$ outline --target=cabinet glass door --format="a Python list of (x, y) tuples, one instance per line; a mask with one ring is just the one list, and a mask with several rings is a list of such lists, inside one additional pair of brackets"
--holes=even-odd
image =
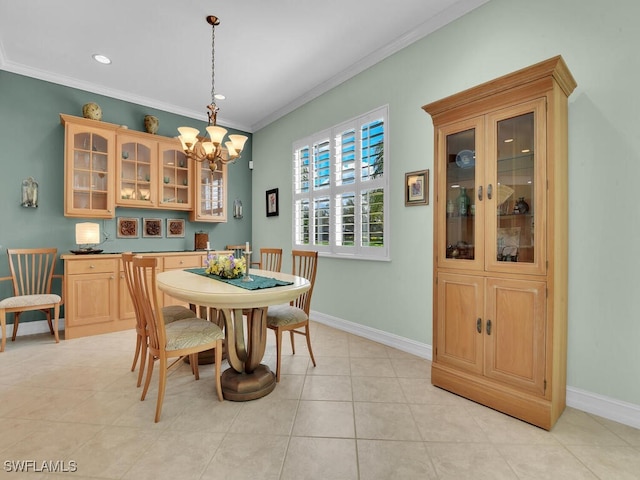
[(120, 205), (137, 206), (146, 207), (155, 203), (155, 193), (152, 187), (154, 180), (154, 174), (153, 161), (155, 158), (155, 145), (151, 144), (143, 143), (137, 139), (131, 140), (123, 137), (119, 142), (119, 151), (120, 159), (118, 159), (119, 171), (119, 197), (116, 203)]
[(77, 211), (88, 210), (106, 211), (110, 210), (108, 196), (109, 185), (108, 158), (108, 139), (96, 133), (88, 131), (74, 134), (73, 139), (73, 183), (72, 208)]
[(227, 164), (219, 166), (214, 172), (209, 168), (209, 164), (206, 160), (205, 162), (195, 162), (195, 202), (194, 207), (190, 214), (190, 221), (217, 222), (227, 222), (227, 194), (226, 190), (227, 172)]
[(490, 116), (489, 121), (491, 132), (491, 154), (495, 161), (494, 167), (488, 179), (488, 183), (492, 189), (492, 212), (489, 219), (488, 229), (496, 234), (487, 245), (488, 262), (493, 270), (503, 270), (511, 268), (524, 269), (541, 272), (543, 252), (539, 250), (545, 246), (536, 239), (545, 237), (539, 229), (544, 227), (537, 220), (544, 217), (544, 185), (541, 185), (545, 166), (543, 132), (544, 99), (504, 110)]
[(438, 192), (438, 212), (440, 225), (444, 225), (444, 228), (439, 228), (440, 236), (438, 243), (439, 256), (446, 266), (457, 268), (482, 268), (483, 257), (482, 218), (483, 208), (479, 195), (483, 170), (482, 161), (483, 156), (481, 151), (483, 126), (481, 118), (445, 127), (440, 132), (439, 150), (440, 166)]
[(178, 210), (188, 210), (191, 206), (191, 183), (189, 166), (187, 157), (178, 145), (172, 146), (160, 145), (160, 152), (161, 175), (160, 182), (160, 202), (163, 207)]

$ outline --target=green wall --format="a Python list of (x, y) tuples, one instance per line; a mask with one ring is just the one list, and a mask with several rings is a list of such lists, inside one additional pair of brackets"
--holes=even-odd
[[(433, 195), (430, 206), (405, 208), (403, 194), (404, 172), (428, 168), (433, 172), (433, 130), (430, 117), (420, 109), (423, 105), (561, 53), (579, 84), (569, 100), (569, 303), (568, 386), (640, 406), (640, 283), (637, 279), (640, 263), (634, 243), (640, 239), (640, 207), (635, 183), (640, 176), (639, 107), (640, 64), (635, 60), (640, 42), (640, 3), (635, 0), (604, 2), (597, 0), (493, 0), (401, 51), (254, 134), (254, 203), (253, 232), (256, 245), (282, 245), (288, 253), (292, 244), (291, 196), (292, 142), (384, 104), (389, 104), (389, 161), (391, 178), (391, 262), (380, 262), (321, 258), (311, 310), (427, 344), (432, 343), (432, 279)], [(280, 216), (264, 217), (264, 190), (280, 188)]]
[[(5, 254), (7, 248), (54, 246), (58, 248), (59, 254), (64, 254), (75, 248), (75, 224), (87, 220), (63, 217), (64, 171), (64, 130), (59, 117), (60, 113), (81, 116), (82, 105), (91, 101), (101, 105), (105, 122), (127, 125), (132, 130), (143, 130), (143, 116), (149, 113), (158, 117), (160, 123), (158, 135), (177, 136), (177, 126), (192, 125), (204, 133), (204, 122), (95, 94), (15, 74), (0, 70), (0, 246), (0, 277), (9, 275)], [(247, 167), (252, 154), (251, 135), (241, 159), (229, 166), (228, 202), (239, 198), (245, 207), (243, 219), (234, 219), (230, 208), (227, 222), (221, 224), (189, 222), (187, 212), (121, 208), (116, 208), (116, 216), (164, 218), (184, 218), (186, 222), (185, 238), (158, 238), (120, 239), (116, 237), (116, 219), (96, 220), (101, 226), (101, 232), (109, 234), (109, 239), (101, 245), (105, 252), (193, 250), (195, 231), (208, 231), (212, 248), (222, 248), (227, 244), (243, 243), (251, 238), (251, 170)], [(26, 177), (33, 177), (39, 184), (39, 208), (25, 208), (21, 206), (21, 183)], [(10, 282), (0, 282), (0, 298), (10, 295)], [(44, 318), (37, 314), (25, 315), (23, 320)], [(62, 273), (63, 266), (60, 260), (56, 273)]]

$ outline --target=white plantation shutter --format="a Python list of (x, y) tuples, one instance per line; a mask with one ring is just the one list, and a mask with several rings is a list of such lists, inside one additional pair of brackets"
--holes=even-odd
[(385, 173), (388, 169), (387, 145), (388, 141), (388, 110), (386, 106), (294, 143), (293, 153), (294, 169), (293, 220), (294, 224), (293, 239), (294, 248), (319, 250), (320, 254), (344, 257), (389, 260), (388, 231), (388, 198), (389, 180)]

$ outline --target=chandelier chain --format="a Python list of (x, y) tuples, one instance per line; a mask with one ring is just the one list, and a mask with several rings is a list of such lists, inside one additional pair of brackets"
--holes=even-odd
[(211, 103), (215, 106), (215, 67), (214, 69), (215, 61), (215, 25), (212, 25), (212, 31), (211, 54), (211, 60), (212, 58), (211, 67), (211, 76), (212, 80), (211, 85)]

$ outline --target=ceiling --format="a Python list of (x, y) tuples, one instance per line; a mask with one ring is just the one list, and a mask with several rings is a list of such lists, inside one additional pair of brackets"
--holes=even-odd
[[(211, 27), (206, 21), (207, 14), (220, 17), (220, 24), (215, 30), (215, 87), (227, 99), (216, 102), (220, 108), (217, 123), (250, 132), (255, 131), (390, 55), (488, 1), (484, 0), (235, 0), (221, 1), (189, 0), (0, 0), (0, 69), (45, 80), (206, 121), (206, 106), (211, 100)], [(95, 52), (111, 57), (112, 65), (100, 65), (91, 58)]]

